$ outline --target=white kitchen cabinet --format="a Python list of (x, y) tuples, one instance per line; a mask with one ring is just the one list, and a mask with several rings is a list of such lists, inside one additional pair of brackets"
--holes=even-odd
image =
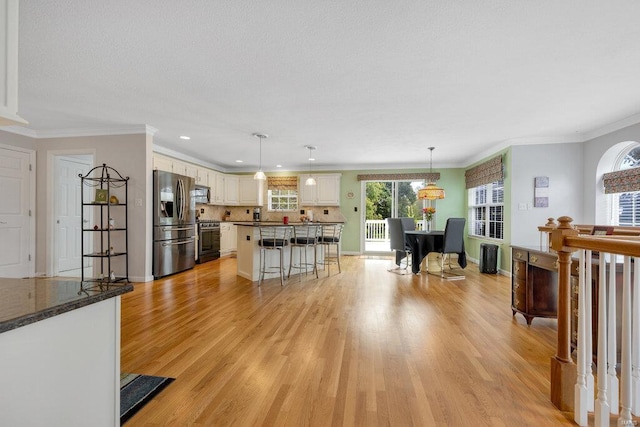
[(196, 172), (195, 183), (198, 185), (206, 186), (207, 187), (211, 187), (210, 182), (210, 176), (213, 172), (212, 170), (204, 168), (198, 167), (197, 169), (196, 167)]
[(194, 178), (195, 183), (198, 183), (197, 177), (198, 171), (198, 167), (192, 164), (188, 163), (184, 163), (184, 171), (185, 169), (184, 175), (188, 176), (189, 177)]
[(239, 205), (239, 177), (231, 175), (225, 175), (224, 180), (224, 204), (229, 205)]
[(166, 171), (169, 172), (173, 172), (173, 159), (169, 157), (154, 153), (153, 156), (153, 168), (156, 170)]
[(308, 186), (303, 184), (309, 175), (302, 175), (299, 177), (300, 199), (300, 206), (340, 206), (340, 182), (341, 174), (313, 174), (317, 184), (314, 186)]
[(225, 175), (216, 171), (210, 170), (209, 174), (209, 178), (208, 185), (210, 189), (211, 193), (210, 204), (215, 205), (225, 205)]
[(18, 115), (18, 45), (19, 23), (19, 4), (18, 0), (0, 0), (0, 26), (3, 30), (0, 39), (0, 126), (21, 125), (25, 125), (29, 123)]
[(222, 222), (220, 226), (221, 235), (220, 242), (220, 250), (221, 256), (227, 255), (233, 252), (237, 252), (237, 226), (230, 223), (226, 223)]
[(244, 206), (263, 206), (263, 185), (265, 181), (261, 180), (254, 180), (253, 175), (239, 176), (239, 205)]

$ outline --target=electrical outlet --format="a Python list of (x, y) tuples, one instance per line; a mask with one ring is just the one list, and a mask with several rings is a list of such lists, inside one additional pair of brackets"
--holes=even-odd
[(247, 242), (248, 241), (252, 240), (250, 239), (250, 235), (247, 235), (246, 238)]
[(142, 199), (138, 198), (136, 199), (135, 199), (134, 203), (136, 207), (142, 207)]
[(358, 208), (356, 207), (354, 207), (354, 212), (358, 212)]
[(330, 210), (326, 209), (323, 211), (324, 215), (328, 215), (329, 213), (329, 211)]
[(204, 207), (203, 209), (202, 207), (200, 210), (200, 213), (204, 213), (205, 211)]
[(250, 212), (250, 211), (248, 208), (246, 211), (246, 214), (249, 214)]
[(305, 210), (303, 209), (300, 210), (300, 215), (304, 215), (305, 214)]

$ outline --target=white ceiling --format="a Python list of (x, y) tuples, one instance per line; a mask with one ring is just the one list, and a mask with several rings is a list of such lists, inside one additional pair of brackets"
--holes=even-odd
[[(268, 1), (162, 0), (23, 0), (20, 5), (19, 114), (29, 121), (29, 132), (41, 136), (89, 132), (106, 133), (144, 124), (158, 129), (153, 142), (229, 171), (256, 170), (258, 163), (258, 141), (251, 133), (260, 132), (271, 135), (263, 144), (262, 169), (274, 171), (276, 162), (293, 171), (308, 168), (306, 144), (316, 145), (314, 169), (341, 168), (423, 167), (428, 164), (428, 146), (435, 146), (433, 166), (464, 166), (511, 143), (581, 141), (611, 123), (640, 119), (640, 1), (554, 0), (519, 1), (339, 0), (272, 0)], [(180, 134), (192, 137), (190, 141), (179, 140)]]

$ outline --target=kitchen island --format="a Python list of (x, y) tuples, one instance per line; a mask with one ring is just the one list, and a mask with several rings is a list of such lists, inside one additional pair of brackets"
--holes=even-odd
[[(320, 226), (329, 225), (336, 225), (336, 222), (318, 222), (304, 223), (300, 222), (285, 224), (281, 222), (261, 221), (259, 222), (233, 222), (237, 227), (237, 275), (253, 281), (258, 281), (259, 277), (260, 259), (260, 247), (258, 244), (260, 237), (259, 227), (264, 226), (291, 227), (305, 225), (316, 225)], [(285, 277), (291, 263), (290, 254), (290, 249), (288, 248), (283, 251)], [(266, 251), (268, 265), (277, 265), (278, 261), (276, 251)], [(324, 260), (322, 251), (317, 249), (317, 262), (320, 263)], [(278, 273), (265, 273), (265, 279), (274, 278), (278, 277)], [(295, 251), (293, 260), (295, 264), (299, 263), (298, 255), (298, 251)], [(312, 249), (309, 247), (307, 255), (309, 259), (313, 259)]]
[(82, 290), (79, 281), (47, 279), (0, 279), (0, 425), (118, 426), (120, 422), (120, 295), (133, 290), (132, 284), (105, 285)]

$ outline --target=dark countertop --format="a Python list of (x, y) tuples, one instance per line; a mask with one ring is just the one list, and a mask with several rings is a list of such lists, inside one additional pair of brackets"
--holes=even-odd
[(342, 222), (310, 222), (306, 223), (300, 222), (290, 222), (284, 225), (282, 221), (261, 221), (257, 222), (247, 221), (231, 221), (234, 225), (247, 226), (257, 227), (264, 226), (284, 226), (288, 227), (291, 226), (314, 225), (320, 226), (325, 225), (330, 225), (345, 224)]
[(14, 329), (92, 304), (133, 291), (133, 284), (106, 284), (100, 287), (94, 284), (87, 286), (85, 283), (85, 290), (81, 290), (80, 280), (31, 279), (0, 279), (0, 333)]

